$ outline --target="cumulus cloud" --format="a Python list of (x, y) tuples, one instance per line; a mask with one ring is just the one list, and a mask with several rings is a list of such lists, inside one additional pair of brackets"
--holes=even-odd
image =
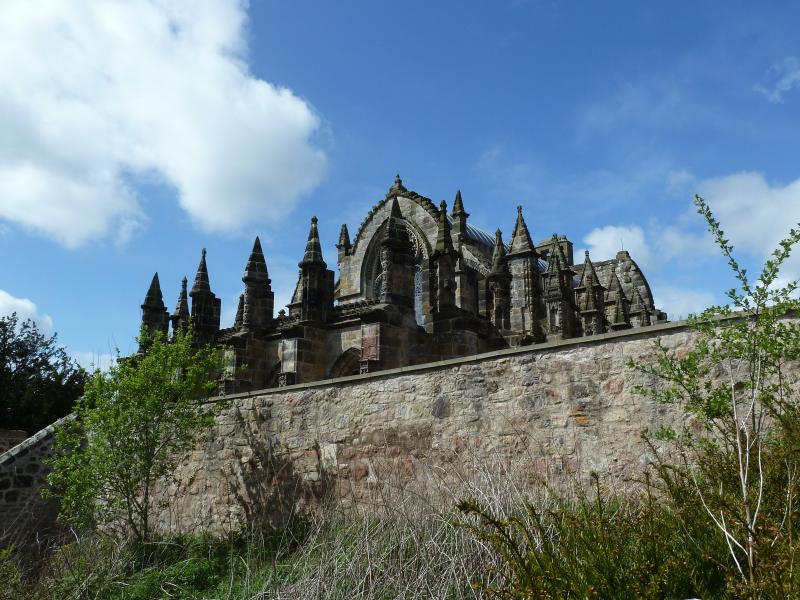
[(762, 173), (752, 172), (740, 172), (726, 176), (701, 181), (698, 186), (698, 192), (706, 200), (728, 236), (736, 246), (748, 252), (764, 257), (775, 248), (778, 241), (786, 235), (790, 227), (795, 226), (800, 222), (800, 178), (784, 185), (768, 183)]
[(301, 195), (317, 186), (327, 165), (324, 152), (313, 143), (322, 123), (310, 105), (287, 88), (277, 87), (250, 74), (245, 58), (246, 3), (241, 0), (77, 0), (73, 2), (6, 0), (0, 6), (0, 122), (4, 131), (0, 144), (0, 218), (54, 238), (71, 249), (111, 233), (123, 240), (147, 221), (135, 194), (137, 177), (154, 178), (175, 189), (180, 205), (200, 227), (209, 231), (234, 231), (246, 222), (275, 223)]
[(39, 327), (46, 332), (52, 331), (53, 327), (53, 322), (51, 316), (44, 314), (40, 314), (35, 303), (26, 298), (18, 298), (1, 289), (0, 291), (0, 317), (5, 316), (9, 316), (13, 313), (16, 313), (20, 320), (25, 320), (30, 319), (36, 322)]
[(650, 247), (646, 241), (644, 232), (641, 227), (634, 225), (632, 226), (606, 226), (593, 229), (583, 240), (587, 246), (594, 260), (603, 260), (614, 257), (618, 251), (623, 249), (628, 250), (640, 266), (644, 269), (653, 264), (653, 257)]
[(772, 103), (781, 103), (785, 94), (795, 88), (800, 88), (800, 58), (793, 56), (789, 56), (774, 65), (769, 69), (763, 82), (754, 86), (754, 90), (760, 93)]

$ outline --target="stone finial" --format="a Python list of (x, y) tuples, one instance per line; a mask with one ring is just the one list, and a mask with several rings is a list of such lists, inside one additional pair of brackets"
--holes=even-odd
[(497, 229), (495, 236), (495, 244), (493, 249), (491, 275), (499, 275), (509, 273), (506, 258), (506, 250), (502, 238), (502, 233), (500, 229)]
[(351, 243), (348, 229), (346, 224), (342, 224), (341, 230), (340, 231), (339, 240), (336, 246), (339, 251), (344, 250), (345, 252), (349, 251), (351, 247)]
[(176, 307), (172, 317), (173, 325), (173, 329), (176, 329), (181, 326), (185, 326), (188, 322), (190, 314), (189, 309), (187, 289), (187, 278), (183, 276), (181, 284), (181, 289)]
[(325, 265), (323, 258), (317, 225), (318, 221), (316, 216), (311, 217), (311, 225), (308, 236), (305, 252), (302, 260), (299, 264), (300, 268), (306, 265), (318, 264)]
[(462, 197), (460, 190), (457, 190), (454, 201), (452, 214), (453, 218), (458, 216), (463, 215), (465, 218), (469, 216), (464, 209)]
[(256, 236), (253, 247), (246, 266), (243, 278), (243, 282), (248, 283), (270, 283), (266, 262), (259, 237)]
[(589, 251), (585, 249), (585, 255), (584, 266), (580, 284), (579, 287), (584, 287), (589, 288), (599, 286), (599, 279), (590, 257)]
[(442, 254), (455, 252), (452, 241), (450, 222), (447, 213), (447, 204), (443, 199), (440, 204), (437, 237), (433, 255), (435, 257)]
[(405, 192), (408, 190), (404, 186), (401, 178), (398, 173), (395, 178), (394, 182), (390, 190), (390, 194), (396, 192)]
[(204, 247), (201, 252), (201, 257), (196, 274), (193, 286), (189, 295), (194, 295), (201, 292), (210, 292), (210, 284), (206, 261), (206, 250)]
[(165, 308), (162, 291), (161, 290), (158, 274), (156, 271), (152, 279), (145, 298), (142, 308), (152, 308), (161, 309)]
[(535, 247), (533, 243), (522, 213), (522, 207), (520, 204), (517, 208), (517, 217), (510, 247), (510, 253), (513, 254), (525, 252), (535, 252)]

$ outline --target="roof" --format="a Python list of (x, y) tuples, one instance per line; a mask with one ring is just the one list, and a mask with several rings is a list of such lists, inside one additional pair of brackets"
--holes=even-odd
[[(477, 243), (481, 244), (490, 248), (494, 247), (495, 241), (495, 236), (482, 229), (468, 223), (466, 231), (467, 238)], [(453, 218), (448, 215), (448, 221), (452, 227), (453, 222)], [(506, 244), (506, 250), (510, 249), (507, 244)]]

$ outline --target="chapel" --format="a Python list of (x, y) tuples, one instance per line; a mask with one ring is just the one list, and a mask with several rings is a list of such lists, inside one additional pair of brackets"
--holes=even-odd
[(648, 326), (668, 319), (666, 313), (656, 308), (648, 281), (628, 252), (620, 250), (614, 258), (594, 262), (587, 251), (578, 264), (574, 260), (572, 243), (565, 235), (555, 234), (535, 243), (519, 206), (513, 231), (506, 243), (499, 228), (493, 236), (469, 223), (461, 193), (457, 191), (450, 211), (443, 200), (438, 207), (429, 199), (406, 188), (398, 175), (385, 197), (373, 206), (351, 239), (347, 224), (342, 225), (337, 245), (338, 278), (323, 257), (316, 216), (312, 220), (294, 291), (286, 310), (275, 311), (272, 284), (260, 239), (256, 238), (242, 277), (244, 286), (233, 327), (220, 328), (221, 300), (212, 292), (204, 249), (191, 290), (184, 277), (176, 308), (170, 315), (166, 308), (156, 273), (142, 305), (142, 324), (151, 331), (174, 332), (192, 323), (196, 343), (223, 344), (229, 349), (223, 392), (234, 393), (353, 375), (482, 353), (493, 350)]

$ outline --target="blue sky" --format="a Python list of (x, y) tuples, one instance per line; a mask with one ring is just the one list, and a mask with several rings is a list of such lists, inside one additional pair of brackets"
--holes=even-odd
[[(143, 298), (153, 272), (158, 270), (169, 309), (175, 305), (181, 276), (193, 277), (202, 247), (207, 247), (212, 288), (223, 300), (223, 322), (231, 322), (253, 236), (260, 234), (279, 301), (285, 303), (293, 288), (311, 214), (318, 215), (326, 259), (335, 267), (335, 242), (342, 221), (354, 232), (370, 207), (383, 196), (398, 171), (408, 188), (448, 204), (460, 188), (473, 224), (510, 234), (519, 203), (537, 240), (561, 232), (601, 261), (624, 245), (645, 270), (659, 305), (676, 317), (720, 299), (732, 281), (690, 205), (693, 193), (705, 194), (746, 264), (757, 265), (791, 225), (800, 221), (800, 4), (789, 2), (578, 3), (565, 1), (431, 2), (238, 2), (233, 0), (93, 2), (78, 0), (34, 6), (23, 0), (6, 0), (0, 7), (0, 246), (5, 259), (0, 282), (0, 312), (16, 311), (40, 320), (84, 363), (113, 351), (132, 352)], [(785, 276), (800, 276), (800, 261), (790, 262)]]

